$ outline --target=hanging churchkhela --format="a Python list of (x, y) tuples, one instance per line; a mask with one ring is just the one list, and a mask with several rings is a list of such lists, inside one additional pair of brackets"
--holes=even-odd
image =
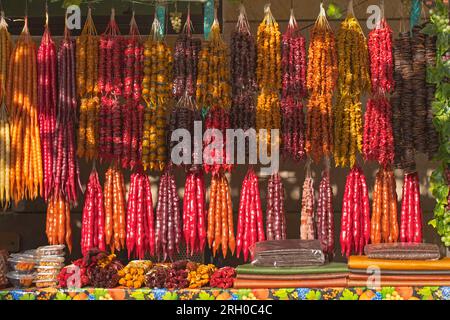
[(300, 224), (300, 239), (305, 240), (312, 240), (316, 239), (315, 232), (314, 209), (315, 211), (315, 200), (314, 181), (311, 174), (310, 164), (308, 162), (306, 169), (306, 174), (302, 189), (301, 211)]
[(417, 243), (422, 243), (422, 212), (420, 202), (419, 177), (417, 172), (412, 173), (405, 173), (402, 196), (400, 232), (400, 242)]
[(142, 163), (145, 169), (163, 171), (166, 163), (167, 155), (166, 137), (167, 131), (167, 111), (171, 100), (172, 86), (171, 82), (173, 62), (172, 51), (161, 36), (161, 23), (155, 15), (151, 30), (151, 34), (144, 44), (144, 75), (142, 83), (142, 96), (146, 104), (144, 114), (144, 122), (142, 144)]
[(329, 161), (327, 159), (326, 163), (326, 167), (322, 173), (322, 177), (319, 188), (319, 194), (317, 206), (317, 219), (316, 223), (317, 237), (321, 244), (322, 249), (324, 253), (328, 256), (328, 259), (332, 259), (334, 255), (334, 213), (332, 203), (333, 192), (330, 183)]
[(144, 50), (138, 28), (133, 14), (130, 24), (129, 36), (124, 41), (124, 63), (123, 96), (126, 104), (122, 106), (123, 118), (122, 150), (121, 161), (123, 168), (134, 168), (141, 160), (142, 134), (143, 127), (144, 107), (141, 103), (142, 89), (141, 90), (143, 65), (143, 52)]
[(326, 17), (325, 10), (321, 4), (320, 9), (320, 13), (312, 30), (310, 43), (308, 51), (307, 86), (310, 96), (307, 107), (306, 134), (306, 142), (305, 149), (309, 156), (316, 162), (320, 161), (324, 156), (330, 156), (333, 151), (333, 125), (332, 102), (333, 92), (336, 84), (337, 76), (337, 56), (335, 36), (330, 26)]
[(342, 22), (338, 34), (337, 44), (338, 46), (338, 89), (337, 102), (334, 108), (334, 158), (336, 166), (347, 167), (355, 165), (357, 152), (362, 150), (362, 113), (361, 96), (368, 90), (370, 85), (368, 51), (365, 37), (362, 28), (353, 13), (352, 1), (350, 1), (348, 14), (346, 19)]
[(231, 62), (230, 60), (231, 74), (232, 100), (230, 119), (231, 127), (237, 129), (241, 129), (245, 131), (251, 128), (255, 129), (256, 104), (255, 98), (257, 89), (256, 76), (256, 50), (255, 39), (251, 33), (249, 24), (245, 10), (245, 7), (241, 3), (238, 21), (231, 35), (231, 42), (230, 46), (231, 52)]
[(285, 191), (279, 173), (277, 173), (272, 175), (269, 179), (268, 183), (267, 196), (266, 219), (266, 236), (267, 240), (279, 240), (286, 239), (286, 220), (284, 203), (285, 195)]
[(10, 180), (11, 164), (11, 160), (10, 156), (11, 152), (11, 144), (10, 127), (7, 107), (6, 104), (6, 97), (7, 79), (9, 79), (8, 71), (12, 47), (12, 43), (10, 34), (8, 31), (8, 27), (2, 11), (0, 23), (0, 100), (1, 104), (0, 117), (0, 206), (5, 209), (8, 208), (11, 200)]
[(281, 101), (282, 123), (282, 152), (285, 157), (298, 161), (304, 159), (306, 155), (305, 148), (305, 131), (303, 107), (302, 100), (307, 96), (306, 79), (306, 58), (305, 39), (301, 34), (292, 9), (291, 10), (291, 15), (288, 27), (282, 38), (281, 48), (282, 52), (282, 96)]
[[(216, 141), (217, 135), (212, 134), (212, 130), (207, 131), (208, 134), (205, 133), (204, 142), (203, 165), (205, 172), (209, 172), (216, 173), (222, 170), (230, 171), (231, 169), (226, 152), (226, 129), (230, 128), (229, 118), (231, 105), (230, 74), (230, 69), (228, 59), (228, 54), (229, 50), (228, 46), (223, 40), (220, 33), (220, 26), (216, 17), (212, 26), (208, 39), (204, 44), (200, 53), (199, 68), (199, 72), (197, 80), (197, 103), (201, 107), (209, 109), (205, 121), (205, 130), (212, 129), (219, 130), (222, 135), (222, 141)], [(215, 145), (216, 143), (222, 144), (217, 147)]]
[(36, 46), (28, 30), (28, 17), (25, 17), (25, 22), (24, 27), (17, 41), (14, 49), (11, 55), (11, 62), (9, 65), (8, 75), (15, 75), (11, 76), (7, 79), (7, 95), (6, 104), (10, 112), (11, 140), (11, 155), (10, 188), (12, 196), (16, 204), (23, 199), (35, 199), (44, 192), (40, 136), (39, 135), (37, 83), (37, 58)]
[(98, 135), (98, 129), (99, 97), (99, 89), (97, 80), (98, 74), (98, 65), (99, 41), (92, 17), (91, 8), (89, 8), (87, 18), (81, 34), (76, 40), (76, 61), (77, 83), (77, 92), (80, 98), (80, 102), (77, 151), (78, 157), (88, 160), (93, 159), (97, 157)]

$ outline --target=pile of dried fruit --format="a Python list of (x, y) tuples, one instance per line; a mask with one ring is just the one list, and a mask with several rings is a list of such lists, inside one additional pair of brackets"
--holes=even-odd
[(285, 191), (279, 173), (276, 173), (271, 176), (268, 182), (267, 196), (266, 217), (266, 236), (267, 240), (279, 240), (286, 239), (286, 221), (284, 201), (285, 197)]
[(402, 195), (402, 200), (400, 226), (400, 242), (417, 243), (422, 242), (422, 211), (420, 202), (419, 177), (417, 172), (405, 174)]
[(9, 76), (7, 80), (7, 96), (6, 103), (7, 107), (10, 112), (9, 117), (11, 136), (11, 144), (10, 149), (11, 153), (10, 190), (14, 200), (16, 203), (23, 199), (34, 199), (43, 193), (44, 189), (43, 184), (43, 175), (41, 151), (41, 146), (39, 134), (37, 83), (37, 75), (36, 46), (28, 30), (28, 18), (25, 16), (25, 25), (16, 43), (16, 45), (11, 55), (11, 61), (8, 72)]
[(225, 289), (233, 287), (234, 280), (236, 276), (236, 272), (234, 268), (230, 267), (224, 267), (215, 271), (212, 275), (210, 279), (210, 287)]
[(105, 240), (106, 246), (110, 247), (112, 254), (115, 250), (119, 251), (125, 248), (126, 233), (125, 226), (125, 188), (123, 174), (115, 165), (111, 165), (106, 172), (103, 192), (104, 196), (105, 222)]
[(212, 175), (210, 194), (210, 201), (208, 210), (207, 237), (209, 247), (212, 251), (214, 257), (221, 246), (222, 252), (224, 259), (227, 255), (228, 249), (229, 248), (233, 256), (236, 246), (234, 231), (233, 215), (230, 186), (226, 177), (223, 173), (218, 173)]
[(88, 265), (86, 265), (84, 259), (80, 258), (81, 259), (76, 260), (70, 265), (63, 267), (58, 275), (58, 286), (61, 288), (80, 288), (85, 287), (89, 285), (89, 278), (87, 272)]
[(155, 255), (155, 236), (154, 215), (151, 188), (149, 177), (148, 177), (139, 166), (130, 178), (130, 185), (127, 202), (126, 237), (126, 246), (129, 258), (134, 251), (134, 255), (139, 259), (143, 259), (147, 251), (153, 256)]
[(144, 44), (144, 74), (142, 84), (142, 96), (146, 104), (144, 115), (144, 122), (142, 144), (142, 163), (145, 169), (163, 171), (167, 157), (166, 133), (167, 125), (166, 118), (172, 92), (172, 72), (173, 62), (172, 51), (161, 37), (159, 31), (161, 27), (156, 15), (152, 25), (151, 35)]
[(175, 182), (175, 178), (173, 174), (172, 168), (169, 164), (160, 178), (156, 214), (155, 243), (156, 244), (155, 253), (160, 259), (161, 255), (163, 260), (169, 259), (172, 260), (175, 254), (179, 252), (182, 236), (180, 201)]
[(357, 152), (362, 150), (362, 113), (361, 96), (370, 88), (369, 64), (367, 44), (363, 31), (358, 21), (351, 10), (348, 14), (346, 19), (342, 22), (338, 34), (337, 42), (338, 52), (338, 94), (337, 101), (334, 111), (334, 158), (336, 166), (344, 167), (349, 166), (351, 167), (355, 164)]
[(301, 34), (292, 9), (288, 27), (282, 38), (281, 51), (282, 49), (282, 98), (281, 102), (282, 122), (282, 149), (283, 155), (296, 161), (304, 159), (306, 155), (305, 148), (305, 134), (304, 117), (302, 99), (306, 97), (307, 93), (306, 82), (306, 58), (305, 39)]
[(189, 287), (191, 289), (200, 288), (207, 285), (210, 281), (211, 276), (215, 272), (217, 268), (212, 264), (204, 265), (205, 264), (201, 264), (194, 270), (189, 271), (188, 275)]
[(96, 288), (113, 288), (117, 287), (120, 279), (118, 272), (124, 268), (123, 264), (118, 260), (114, 254), (108, 255), (106, 252), (95, 249), (89, 251), (84, 257), (84, 264), (88, 265), (87, 272), (88, 277), (90, 285)]
[(365, 177), (360, 167), (354, 166), (347, 177), (342, 207), (342, 214), (340, 240), (342, 255), (348, 256), (354, 252), (359, 254), (363, 253), (364, 246), (369, 243), (371, 230), (370, 209), (368, 190)]
[(385, 169), (381, 168), (377, 173), (373, 195), (372, 212), (370, 238), (372, 243), (376, 244), (377, 243), (384, 242), (388, 243), (397, 242), (399, 234), (399, 230), (397, 214), (397, 202), (396, 183), (394, 173), (392, 169)]
[(257, 242), (265, 240), (263, 217), (259, 188), (258, 179), (252, 167), (250, 167), (243, 181), (240, 195), (240, 199), (238, 215), (238, 221), (236, 239), (236, 246), (237, 256), (239, 259), (241, 251), (243, 253), (244, 261), (248, 260), (249, 249)]
[(77, 37), (76, 44), (76, 59), (77, 91), (81, 100), (80, 102), (79, 119), (77, 153), (80, 158), (92, 159), (97, 156), (98, 130), (99, 96), (98, 98), (99, 91), (97, 79), (98, 75), (99, 51), (99, 41), (92, 17), (91, 8), (89, 8), (87, 17), (81, 35)]
[(333, 150), (333, 125), (332, 102), (333, 92), (336, 84), (337, 76), (337, 54), (334, 34), (328, 21), (322, 4), (320, 13), (312, 30), (310, 43), (308, 51), (307, 86), (310, 94), (310, 98), (307, 106), (306, 135), (306, 151), (316, 162), (321, 160), (322, 156), (329, 156)]
[(145, 276), (150, 269), (152, 268), (153, 264), (151, 261), (143, 260), (135, 260), (137, 261), (132, 261), (124, 268), (118, 271), (118, 276), (120, 277), (119, 284), (120, 285), (136, 289), (140, 288), (144, 285), (145, 281)]

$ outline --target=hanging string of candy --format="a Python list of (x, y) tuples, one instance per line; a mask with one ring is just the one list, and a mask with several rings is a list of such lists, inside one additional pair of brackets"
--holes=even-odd
[(267, 240), (279, 240), (286, 239), (286, 221), (284, 200), (285, 198), (285, 190), (280, 177), (279, 172), (270, 176), (268, 183), (267, 195), (266, 216), (266, 236)]
[(123, 60), (122, 51), (123, 41), (118, 26), (115, 20), (115, 11), (113, 7), (109, 23), (105, 31), (100, 37), (99, 67), (98, 70), (98, 86), (101, 95), (99, 117), (99, 135), (98, 146), (99, 158), (104, 161), (109, 161), (113, 160), (120, 161), (122, 153), (122, 118), (121, 101), (123, 85), (122, 78), (122, 66)]
[(76, 40), (76, 51), (77, 91), (80, 98), (80, 102), (77, 151), (78, 156), (87, 160), (94, 159), (97, 155), (98, 133), (98, 115), (100, 107), (99, 105), (100, 101), (98, 96), (99, 90), (97, 79), (98, 75), (99, 51), (99, 41), (93, 20), (90, 7), (89, 7), (86, 21), (81, 34)]
[(306, 173), (305, 178), (302, 189), (301, 211), (300, 224), (300, 239), (305, 240), (312, 240), (316, 239), (315, 232), (315, 217), (314, 219), (315, 202), (314, 181), (312, 177), (310, 166), (310, 161), (307, 162), (306, 169)]
[(345, 189), (342, 207), (341, 230), (340, 235), (341, 253), (347, 257), (354, 253), (361, 255), (363, 252), (364, 246), (369, 243), (371, 232), (370, 210), (368, 190), (365, 177), (361, 169), (357, 164), (351, 169), (346, 181)]
[(191, 255), (203, 252), (206, 241), (206, 217), (205, 190), (204, 177), (201, 166), (192, 166), (187, 174), (184, 192), (183, 205), (183, 234), (186, 245), (186, 253)]
[[(278, 145), (280, 141), (271, 141), (271, 129), (280, 129), (281, 124), (279, 92), (281, 88), (281, 35), (278, 24), (272, 14), (270, 8), (270, 4), (266, 4), (264, 11), (264, 18), (258, 27), (257, 36), (257, 64), (256, 73), (258, 86), (260, 91), (257, 102), (256, 123), (256, 129), (258, 133), (258, 139), (263, 142), (259, 144), (268, 146), (272, 144)], [(267, 130), (265, 132), (259, 130)]]
[(306, 143), (305, 148), (308, 155), (312, 157), (314, 161), (318, 162), (325, 156), (329, 156), (333, 150), (333, 125), (332, 102), (333, 92), (336, 84), (337, 76), (337, 56), (335, 36), (328, 22), (323, 5), (321, 3), (319, 15), (311, 32), (309, 50), (308, 48), (307, 88), (310, 94), (310, 98), (307, 106), (306, 135)]
[(305, 148), (305, 132), (304, 117), (302, 99), (307, 96), (306, 79), (306, 58), (305, 39), (301, 34), (292, 9), (287, 31), (283, 34), (281, 47), (282, 53), (282, 98), (281, 102), (282, 120), (282, 149), (283, 155), (297, 161), (304, 159), (306, 155)]
[(53, 175), (53, 184), (51, 188), (55, 194), (61, 194), (68, 203), (67, 205), (76, 206), (78, 198), (77, 195), (77, 188), (81, 188), (81, 184), (79, 178), (80, 172), (79, 165), (76, 153), (75, 130), (77, 115), (76, 71), (75, 58), (75, 40), (70, 37), (69, 31), (66, 27), (64, 37), (59, 46), (57, 54), (58, 78), (59, 95), (57, 101), (56, 124), (54, 138), (52, 142), (53, 154), (53, 168), (51, 168)]
[[(144, 259), (146, 251), (153, 256), (155, 255), (155, 242), (159, 240), (157, 237), (155, 241), (155, 230), (154, 215), (150, 180), (148, 176), (144, 173), (141, 167), (137, 167), (136, 171), (131, 174), (130, 181), (130, 186), (128, 196), (126, 219), (126, 246), (129, 258), (134, 251), (134, 256), (139, 259)], [(157, 228), (159, 219), (157, 214), (156, 226)], [(158, 250), (158, 246), (156, 243), (156, 250)], [(158, 209), (160, 205), (158, 201)]]
[[(230, 108), (231, 104), (230, 79), (230, 67), (228, 59), (228, 46), (223, 40), (220, 33), (220, 26), (216, 16), (212, 26), (208, 39), (204, 44), (200, 53), (199, 70), (199, 75), (197, 81), (197, 103), (204, 108), (209, 108), (205, 121), (205, 130), (211, 129), (205, 133), (204, 142), (204, 157), (203, 166), (206, 173), (211, 172), (215, 173), (221, 170), (230, 171), (232, 167), (227, 160), (226, 145), (227, 145), (225, 132), (230, 126)], [(218, 136), (213, 133), (213, 129), (220, 131), (223, 139), (221, 152), (218, 151), (219, 148), (211, 147), (216, 143), (222, 143), (214, 140)], [(205, 88), (209, 91), (204, 92)]]
[(16, 45), (11, 55), (11, 62), (9, 66), (8, 74), (13, 76), (8, 77), (7, 90), (7, 103), (10, 113), (11, 139), (11, 161), (10, 184), (11, 193), (15, 202), (25, 199), (33, 200), (43, 193), (44, 189), (43, 184), (43, 175), (40, 138), (39, 133), (38, 109), (37, 76), (36, 45), (32, 39), (28, 29), (28, 18), (25, 16), (25, 25), (16, 43)]
[(179, 35), (175, 43), (174, 56), (173, 94), (175, 98), (180, 99), (186, 92), (191, 97), (195, 97), (196, 93), (197, 77), (197, 71), (200, 51), (201, 49), (201, 39), (192, 36), (192, 30), (193, 28), (190, 13), (190, 8), (189, 6), (186, 21), (183, 30)]
[(255, 128), (255, 115), (256, 109), (255, 102), (255, 97), (257, 88), (256, 77), (256, 49), (255, 40), (251, 32), (247, 16), (244, 5), (242, 3), (239, 8), (239, 14), (236, 26), (231, 35), (231, 64), (230, 62), (231, 70), (232, 104), (231, 106), (230, 117), (231, 126), (236, 129), (242, 129), (245, 131), (251, 128)]
[(346, 18), (341, 24), (338, 34), (337, 42), (338, 46), (338, 94), (337, 101), (334, 111), (334, 157), (336, 166), (344, 167), (349, 165), (351, 167), (355, 164), (357, 152), (362, 150), (362, 106), (360, 100), (365, 91), (369, 89), (370, 85), (368, 52), (366, 40), (362, 29), (358, 21), (353, 14), (353, 1), (349, 0), (349, 12)]
[(392, 111), (388, 96), (394, 90), (393, 71), (392, 36), (392, 31), (386, 20), (383, 17), (379, 25), (369, 33), (368, 40), (368, 45), (370, 62), (371, 80), (371, 97), (368, 101), (364, 121), (363, 143), (362, 152), (366, 160), (377, 161), (380, 165), (386, 166), (393, 164), (394, 156), (394, 144), (392, 124)]
[[(48, 24), (48, 18), (37, 54), (38, 70), (38, 111), (39, 127), (41, 144), (43, 161), (44, 185), (43, 195), (44, 201), (48, 200), (50, 194), (55, 187), (60, 185), (53, 181), (55, 179), (53, 169), (57, 167), (57, 156), (54, 151), (59, 152), (58, 138), (56, 140), (57, 103), (57, 67), (56, 46), (51, 36)], [(62, 95), (65, 88), (61, 88), (58, 95)], [(48, 17), (48, 13), (45, 14)]]
[(82, 213), (81, 242), (81, 251), (84, 256), (91, 248), (97, 248), (103, 251), (106, 249), (105, 240), (105, 212), (103, 194), (95, 164), (95, 161), (92, 170), (90, 174), (86, 188), (84, 205)]
[(180, 210), (180, 202), (171, 165), (166, 167), (166, 168), (160, 179), (156, 216), (155, 241), (155, 253), (158, 257), (158, 259), (166, 260), (167, 259), (173, 260), (175, 254), (179, 253), (180, 246), (183, 234), (182, 232)]
[(397, 202), (396, 183), (394, 173), (392, 169), (386, 169), (380, 168), (376, 175), (375, 185), (373, 195), (371, 226), (370, 239), (373, 244), (382, 243), (380, 242), (387, 243), (397, 242), (399, 234), (399, 230), (397, 214)]
[(236, 241), (234, 233), (233, 213), (230, 187), (227, 178), (223, 172), (213, 174), (211, 181), (210, 196), (210, 201), (208, 211), (207, 235), (208, 245), (212, 252), (215, 258), (220, 247), (222, 250), (223, 257), (226, 258), (229, 249), (233, 256), (236, 248)]
[(400, 226), (400, 241), (410, 243), (422, 243), (422, 212), (420, 202), (419, 177), (417, 172), (413, 173), (406, 173), (404, 177), (404, 181), (402, 193), (402, 200)]
[(329, 161), (327, 158), (325, 168), (322, 172), (322, 178), (319, 187), (319, 196), (317, 206), (317, 220), (316, 225), (317, 235), (322, 247), (323, 252), (327, 255), (330, 260), (334, 257), (334, 213), (332, 203), (333, 192), (330, 183), (330, 168)]
[(119, 251), (125, 248), (126, 233), (125, 216), (125, 193), (126, 191), (124, 183), (124, 179), (121, 170), (114, 164), (112, 164), (105, 173), (105, 179), (103, 192), (104, 198), (105, 222), (105, 245), (110, 248), (112, 253)]
[(236, 246), (237, 256), (239, 259), (241, 252), (243, 255), (244, 261), (247, 261), (249, 257), (250, 248), (257, 242), (265, 240), (264, 224), (263, 219), (263, 214), (260, 196), (258, 179), (252, 167), (250, 167), (244, 179), (240, 195), (236, 241)]
[(49, 245), (59, 245), (66, 244), (70, 252), (72, 251), (72, 234), (71, 227), (70, 208), (70, 204), (61, 193), (54, 193), (48, 198), (48, 203), (46, 215), (46, 233)]
[(7, 79), (9, 79), (8, 68), (10, 63), (10, 59), (12, 48), (12, 43), (10, 34), (8, 30), (8, 26), (4, 16), (4, 12), (2, 10), (0, 21), (0, 99), (1, 103), (0, 118), (0, 204), (4, 209), (8, 208), (11, 200), (10, 182), (11, 162), (11, 144), (10, 127), (7, 107), (6, 104), (6, 97)]
[(172, 73), (173, 61), (172, 52), (170, 48), (160, 36), (161, 24), (155, 14), (150, 36), (144, 44), (144, 75), (142, 83), (142, 96), (146, 104), (144, 115), (144, 122), (142, 148), (142, 162), (145, 169), (163, 171), (167, 157), (166, 135), (167, 123), (166, 119), (172, 91)]
[(124, 64), (123, 95), (126, 104), (122, 106), (123, 112), (123, 130), (122, 143), (123, 149), (121, 157), (122, 168), (134, 168), (141, 160), (141, 153), (143, 129), (144, 106), (141, 103), (141, 97), (142, 91), (141, 86), (142, 82), (143, 60), (143, 48), (138, 27), (133, 13), (130, 26), (129, 36), (124, 41), (124, 56), (125, 60)]

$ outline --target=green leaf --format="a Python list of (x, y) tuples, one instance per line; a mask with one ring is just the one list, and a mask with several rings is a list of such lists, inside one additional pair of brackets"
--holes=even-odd
[(178, 297), (177, 293), (168, 291), (169, 292), (166, 292), (162, 298), (164, 300), (177, 300), (178, 298)]
[(394, 287), (383, 287), (380, 292), (383, 298), (386, 298), (387, 293), (388, 294), (392, 294), (395, 289)]
[(438, 31), (435, 25), (431, 23), (429, 23), (420, 31), (423, 33), (431, 36), (435, 36), (436, 35)]
[(141, 291), (135, 291), (131, 293), (131, 297), (136, 300), (145, 300), (145, 297), (143, 292)]
[(343, 292), (341, 298), (340, 296), (340, 300), (358, 300), (359, 296), (348, 289), (345, 289)]
[(328, 6), (327, 11), (327, 16), (333, 19), (339, 19), (343, 16), (341, 8), (337, 5), (335, 3), (331, 2)]
[(105, 296), (108, 292), (108, 290), (104, 289), (97, 289), (99, 288), (95, 289), (93, 294), (95, 298), (95, 300), (99, 300), (99, 298)]
[(66, 294), (62, 292), (57, 292), (56, 297), (55, 295), (55, 300), (71, 300), (71, 297)]
[(20, 300), (35, 300), (36, 298), (34, 294), (30, 293), (26, 293), (22, 295), (19, 299)]
[(432, 226), (434, 228), (436, 228), (437, 221), (435, 220), (437, 219), (433, 219), (429, 221), (428, 224)]
[(321, 291), (316, 291), (313, 290), (309, 291), (306, 295), (306, 299), (309, 300), (320, 300), (322, 296), (320, 292)]
[(281, 300), (287, 300), (288, 298), (288, 294), (286, 290), (287, 289), (279, 289), (275, 291), (274, 296), (276, 296)]

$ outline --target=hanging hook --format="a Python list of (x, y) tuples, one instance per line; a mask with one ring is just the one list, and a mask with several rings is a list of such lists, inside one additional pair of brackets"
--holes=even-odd
[(46, 0), (45, 3), (45, 27), (48, 27), (49, 21), (48, 5), (48, 0)]

